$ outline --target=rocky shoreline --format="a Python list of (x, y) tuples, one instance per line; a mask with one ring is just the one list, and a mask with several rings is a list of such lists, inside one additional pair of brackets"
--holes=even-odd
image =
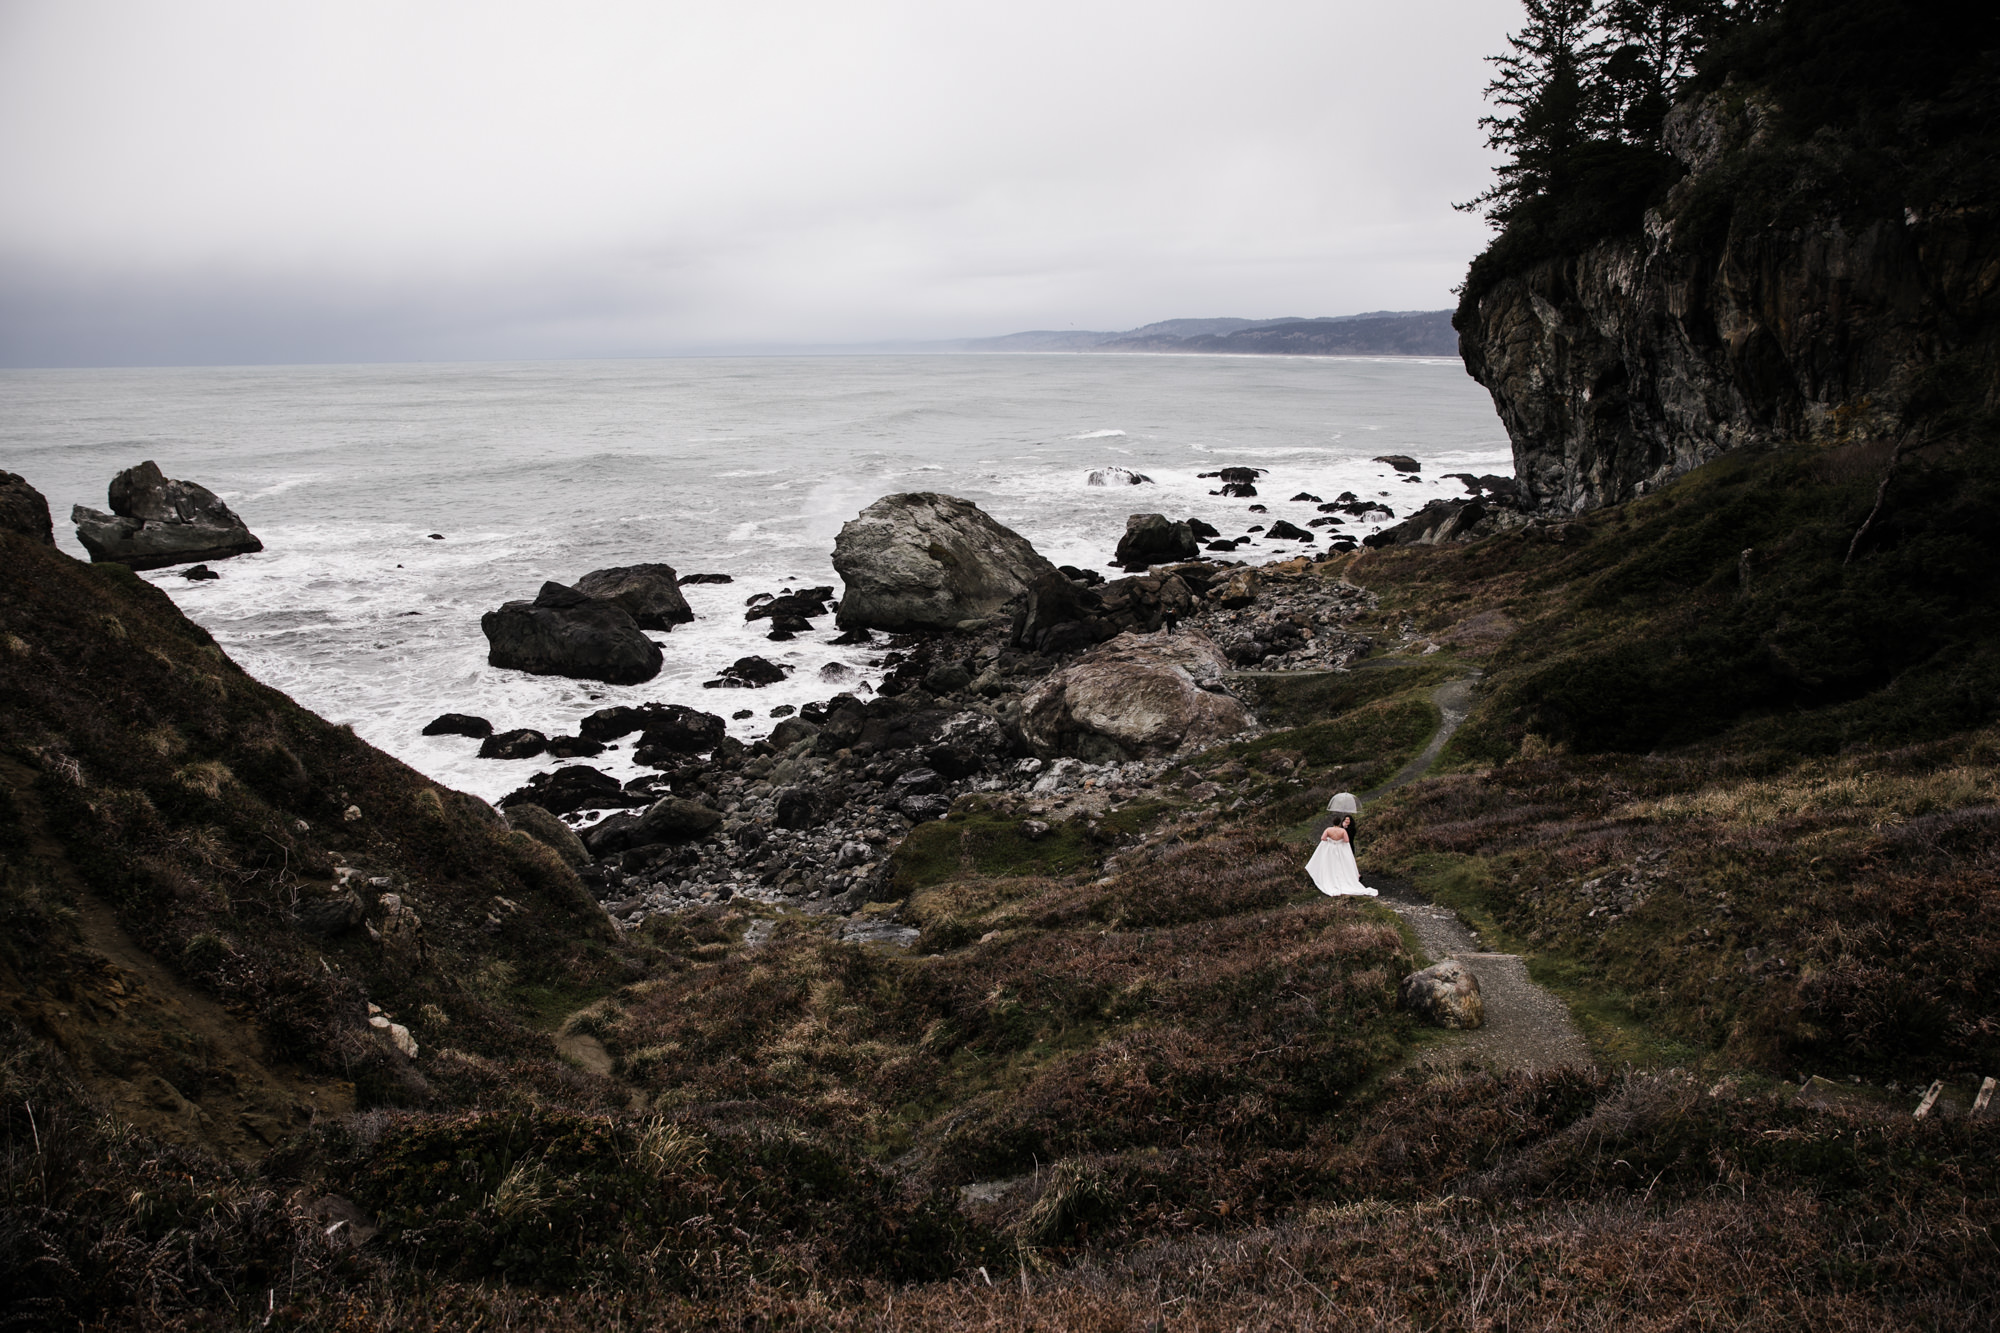
[[(1123, 845), (1101, 833), (1100, 821), (1141, 799), (1181, 807), (1150, 835), (1155, 842), (1233, 800), (1218, 783), (1198, 781), (1180, 761), (1215, 745), (1257, 734), (1256, 719), (1230, 678), (1235, 670), (1344, 672), (1376, 646), (1351, 626), (1376, 600), (1338, 575), (1330, 553), (1258, 567), (1199, 556), (1110, 582), (1088, 571), (1030, 568), (1022, 592), (956, 619), (936, 587), (924, 589), (933, 625), (875, 640), (861, 624), (846, 629), (882, 645), (880, 689), (863, 684), (798, 709), (777, 707), (772, 733), (748, 746), (727, 736), (722, 716), (679, 707), (613, 708), (582, 720), (579, 739), (608, 748), (631, 743), (636, 761), (658, 771), (623, 783), (583, 763), (545, 770), (499, 802), (510, 823), (568, 858), (612, 918), (629, 930), (649, 919), (740, 899), (813, 915), (848, 915), (843, 937), (910, 944), (917, 932), (892, 920), (891, 856), (914, 828), (969, 807), (1012, 821), (1031, 839), (1073, 822), (1110, 858), (1143, 854), (1145, 838)], [(906, 607), (883, 612), (909, 624)]]

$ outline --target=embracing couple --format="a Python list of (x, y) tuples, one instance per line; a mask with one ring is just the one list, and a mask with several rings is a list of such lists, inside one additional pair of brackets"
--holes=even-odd
[(1321, 833), (1319, 843), (1306, 868), (1314, 883), (1322, 893), (1331, 896), (1350, 895), (1377, 896), (1376, 891), (1360, 883), (1354, 849), (1358, 800), (1350, 793), (1338, 793), (1329, 803), (1328, 810), (1333, 816), (1332, 823)]

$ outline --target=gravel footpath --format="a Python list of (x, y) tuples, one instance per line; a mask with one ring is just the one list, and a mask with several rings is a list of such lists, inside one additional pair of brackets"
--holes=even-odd
[[(1472, 971), (1479, 983), (1487, 1021), (1481, 1029), (1453, 1034), (1438, 1050), (1453, 1055), (1461, 1054), (1500, 1069), (1540, 1070), (1566, 1066), (1589, 1068), (1595, 1062), (1565, 1003), (1530, 980), (1524, 960), (1520, 956), (1488, 951), (1453, 909), (1423, 899), (1413, 885), (1387, 876), (1367, 876), (1383, 902), (1407, 922), (1432, 962), (1456, 957)], [(1470, 713), (1476, 673), (1438, 686), (1432, 696), (1442, 715), (1442, 723), (1424, 750), (1382, 787), (1361, 798), (1367, 801), (1419, 779), (1431, 768), (1451, 735)]]

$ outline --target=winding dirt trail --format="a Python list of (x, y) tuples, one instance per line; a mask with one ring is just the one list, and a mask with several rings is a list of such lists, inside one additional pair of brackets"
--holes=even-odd
[[(1440, 1049), (1449, 1054), (1463, 1054), (1500, 1069), (1540, 1070), (1565, 1066), (1590, 1067), (1594, 1060), (1565, 1003), (1531, 980), (1521, 956), (1484, 949), (1475, 932), (1451, 908), (1428, 901), (1413, 885), (1387, 875), (1369, 875), (1383, 903), (1407, 922), (1431, 961), (1459, 958), (1477, 977), (1487, 1017), (1484, 1028), (1455, 1034)], [(1440, 726), (1420, 753), (1382, 785), (1358, 797), (1363, 805), (1425, 777), (1469, 712), (1481, 672), (1475, 667), (1465, 676), (1436, 686), (1431, 695), (1441, 714)]]

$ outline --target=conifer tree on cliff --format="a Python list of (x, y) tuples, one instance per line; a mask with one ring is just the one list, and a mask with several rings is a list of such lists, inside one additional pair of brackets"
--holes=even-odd
[(1509, 51), (1489, 58), (1498, 73), (1485, 92), (1496, 111), (1481, 120), (1489, 145), (1507, 154), (1491, 188), (1459, 208), (1483, 212), (1503, 233), (1475, 266), (1472, 288), (1486, 272), (1580, 249), (1603, 236), (1635, 228), (1646, 204), (1674, 177), (1673, 164), (1660, 147), (1662, 125), (1673, 98), (1703, 50), (1722, 27), (1751, 6), (1735, 0), (1524, 0), (1527, 24), (1509, 37)]
[(1496, 184), (1459, 208), (1469, 211), (1483, 208), (1486, 218), (1504, 227), (1521, 219), (1542, 200), (1565, 198), (1573, 189), (1586, 149), (1607, 129), (1609, 108), (1600, 71), (1606, 47), (1597, 31), (1598, 9), (1595, 0), (1525, 0), (1528, 23), (1509, 37), (1509, 52), (1487, 58), (1499, 71), (1486, 90), (1487, 99), (1499, 109), (1479, 122), (1488, 132), (1487, 145), (1508, 154), (1508, 160), (1496, 168)]
[(1729, 8), (1720, 0), (1609, 0), (1602, 13), (1609, 40), (1602, 73), (1612, 105), (1613, 129), (1625, 142), (1649, 147), (1659, 144), (1663, 122), (1679, 84), (1694, 72), (1696, 59), (1727, 17)]

